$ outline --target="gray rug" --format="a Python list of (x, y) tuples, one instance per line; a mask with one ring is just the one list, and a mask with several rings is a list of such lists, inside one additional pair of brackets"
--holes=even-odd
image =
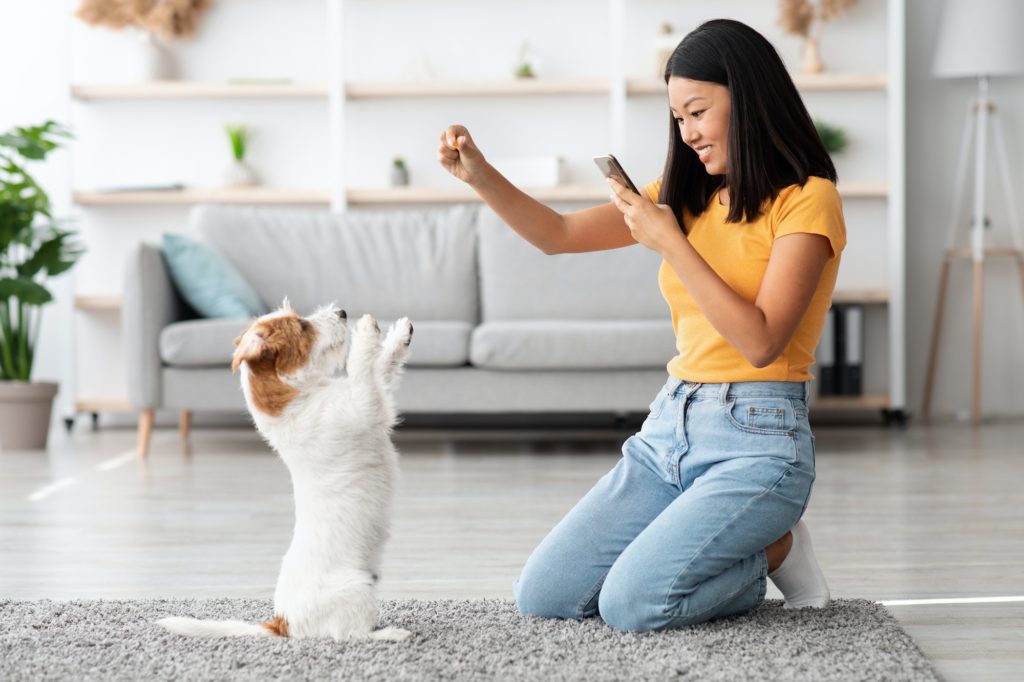
[(668, 632), (644, 634), (619, 633), (595, 618), (580, 622), (520, 618), (510, 600), (384, 601), (381, 623), (411, 629), (416, 635), (405, 642), (337, 643), (326, 641), (239, 638), (215, 640), (190, 639), (168, 633), (152, 622), (167, 615), (264, 620), (272, 612), (268, 600), (221, 599), (203, 600), (77, 601), (69, 602), (0, 600), (0, 680), (72, 679), (167, 680), (291, 679), (398, 680), (852, 680), (938, 680), (920, 650), (884, 607), (864, 600), (839, 600), (823, 611), (785, 611), (779, 601), (769, 601), (749, 614)]

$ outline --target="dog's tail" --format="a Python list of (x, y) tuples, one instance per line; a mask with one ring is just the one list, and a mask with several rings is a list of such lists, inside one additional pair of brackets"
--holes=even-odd
[(288, 637), (288, 621), (278, 615), (273, 620), (257, 624), (234, 620), (219, 621), (209, 620), (204, 620), (182, 617), (169, 617), (158, 620), (157, 624), (174, 633), (187, 636), (213, 638), (251, 636), (263, 637), (268, 636)]

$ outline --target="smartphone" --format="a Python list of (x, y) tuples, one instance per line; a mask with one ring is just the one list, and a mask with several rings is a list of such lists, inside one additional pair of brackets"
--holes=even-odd
[(628, 188), (635, 193), (640, 194), (640, 192), (624, 170), (619, 162), (613, 155), (609, 155), (592, 157), (595, 163), (606, 178), (613, 177)]

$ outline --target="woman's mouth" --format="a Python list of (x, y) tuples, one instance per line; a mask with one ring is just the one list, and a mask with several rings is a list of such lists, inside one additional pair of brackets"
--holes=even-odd
[(703, 163), (707, 162), (712, 150), (713, 145), (707, 145), (702, 147), (696, 147), (695, 150), (698, 156), (699, 160)]

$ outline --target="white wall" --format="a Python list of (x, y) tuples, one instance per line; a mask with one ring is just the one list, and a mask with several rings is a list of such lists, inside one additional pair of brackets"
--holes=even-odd
[[(228, 152), (220, 126), (241, 119), (257, 129), (251, 157), (271, 185), (324, 188), (328, 176), (326, 102), (70, 102), (69, 83), (115, 79), (131, 48), (128, 36), (86, 27), (70, 17), (76, 2), (0, 3), (0, 26), (13, 27), (0, 42), (0, 129), (53, 117), (73, 121), (82, 134), (72, 154), (62, 153), (38, 171), (63, 215), (75, 215), (93, 249), (74, 274), (79, 293), (117, 293), (123, 252), (138, 238), (155, 239), (164, 231), (184, 228), (185, 208), (81, 210), (70, 206), (71, 177), (78, 188), (108, 184), (180, 180), (201, 185), (216, 184)], [(389, 2), (385, 13), (376, 2), (353, 0), (349, 4), (345, 51), (353, 78), (404, 78), (422, 72), (424, 55), (439, 78), (481, 78), (506, 73), (524, 36), (542, 59), (542, 74), (554, 77), (601, 77), (607, 70), (603, 45), (609, 32), (603, 3), (578, 0), (487, 3), (484, 17), (481, 3), (457, 0), (427, 5), (409, 0)], [(421, 100), (352, 103), (346, 171), (353, 185), (385, 186), (388, 161), (398, 153), (408, 158), (415, 184), (438, 185), (452, 182), (434, 166), (433, 149), (440, 126), (453, 121), (468, 123), (489, 155), (560, 154), (568, 158), (570, 182), (593, 181), (588, 158), (609, 146), (609, 115), (603, 97), (568, 99), (473, 101)], [(934, 80), (929, 72), (937, 25), (935, 0), (908, 0), (908, 385), (911, 410), (919, 404), (955, 154), (969, 83)], [(239, 76), (286, 77), (301, 81), (324, 81), (327, 50), (324, 0), (296, 0), (285, 13), (273, 0), (219, 0), (203, 21), (197, 41), (176, 46), (185, 78), (213, 80)], [(59, 284), (59, 303), (47, 309), (36, 375), (97, 395), (121, 393), (115, 318), (73, 312), (70, 303), (70, 277)], [(994, 266), (988, 284), (986, 336), (985, 411), (1024, 415), (1024, 395), (1013, 390), (1024, 375), (1024, 306), (1011, 268)], [(653, 58), (646, 44), (662, 20), (671, 20), (681, 32), (724, 10), (766, 32), (792, 67), (799, 61), (799, 42), (781, 35), (775, 23), (776, 4), (757, 0), (738, 0), (725, 6), (655, 0), (626, 5), (627, 76), (649, 74)], [(885, 139), (884, 96), (811, 93), (807, 100), (812, 111), (848, 127), (856, 144), (836, 162), (843, 179), (870, 181), (884, 174), (885, 162), (867, 151)], [(962, 270), (953, 284), (936, 410), (948, 414), (966, 407), (969, 395), (969, 280)], [(886, 65), (884, 38), (864, 44), (861, 29), (884, 18), (884, 0), (861, 0), (846, 19), (827, 27), (823, 52), (828, 67), (837, 71), (883, 71)], [(640, 180), (656, 177), (662, 163), (665, 118), (657, 98), (630, 101), (627, 114), (634, 125), (619, 156)], [(993, 84), (1003, 108), (1017, 187), (1024, 181), (1020, 155), (1024, 138), (1024, 94), (1021, 81)], [(866, 246), (881, 240), (884, 201), (847, 202), (851, 223), (863, 231), (856, 242)], [(843, 275), (846, 287), (877, 279), (872, 249), (851, 249)], [(98, 358), (73, 370), (70, 355)], [(63, 391), (61, 405), (70, 410), (72, 390)]]

